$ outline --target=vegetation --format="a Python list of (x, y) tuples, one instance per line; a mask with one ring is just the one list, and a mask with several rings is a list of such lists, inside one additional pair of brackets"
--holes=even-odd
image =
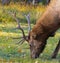
[(9, 62), (12, 63), (60, 63), (60, 53), (58, 53), (58, 55), (56, 59), (51, 59), (51, 55), (55, 48), (58, 42), (58, 40), (60, 36), (60, 30), (57, 31), (55, 37), (51, 38), (48, 39), (48, 42), (44, 51), (40, 56), (38, 59), (31, 59), (30, 56), (30, 52), (28, 43), (26, 42), (21, 45), (20, 44), (16, 44), (18, 43), (20, 39), (12, 39), (12, 37), (18, 37), (22, 36), (22, 34), (20, 30), (14, 28), (18, 27), (17, 26), (17, 22), (16, 24), (15, 20), (8, 14), (9, 10), (11, 12), (16, 12), (18, 18), (20, 19), (21, 25), (25, 31), (26, 35), (27, 34), (28, 26), (27, 27), (27, 22), (23, 14), (28, 14), (30, 11), (31, 22), (32, 28), (38, 18), (40, 17), (45, 10), (47, 8), (44, 6), (37, 6), (36, 8), (33, 6), (24, 5), (20, 5), (19, 3), (19, 6), (17, 2), (17, 4), (12, 4), (12, 3), (8, 6), (1, 6), (0, 4), (0, 63), (4, 62), (3, 63)]

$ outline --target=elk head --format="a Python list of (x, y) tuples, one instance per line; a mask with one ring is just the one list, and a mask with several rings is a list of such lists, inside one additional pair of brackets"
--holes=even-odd
[[(19, 24), (20, 22), (19, 22), (18, 18), (16, 17), (16, 13), (13, 14), (13, 13), (9, 12), (9, 14), (11, 14), (12, 16), (16, 21), (18, 25), (18, 27), (16, 27), (22, 31), (23, 37), (21, 37), (21, 40), (19, 41), (19, 43), (23, 43), (24, 41), (27, 41), (30, 47), (31, 56), (32, 58), (38, 58), (41, 52), (42, 53), (43, 50), (44, 50), (46, 44), (46, 41), (44, 37), (46, 35), (44, 33), (40, 33), (43, 30), (41, 29), (41, 31), (38, 32), (38, 31), (35, 30), (39, 29), (36, 27), (36, 25), (33, 27), (33, 29), (31, 30), (31, 26), (30, 26), (30, 15), (28, 14), (28, 15), (25, 15), (26, 18), (28, 22), (28, 27), (30, 28), (28, 29), (28, 36), (25, 35), (24, 30), (22, 28), (21, 25)], [(38, 27), (39, 27), (39, 26)], [(39, 33), (39, 34), (38, 34)]]

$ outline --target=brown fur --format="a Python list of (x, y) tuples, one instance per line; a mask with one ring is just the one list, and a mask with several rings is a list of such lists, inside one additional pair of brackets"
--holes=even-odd
[(40, 56), (39, 55), (43, 50), (45, 47), (47, 39), (51, 36), (56, 32), (56, 30), (60, 28), (60, 0), (54, 0), (52, 1), (51, 1), (50, 5), (49, 5), (44, 13), (40, 19), (38, 20), (30, 33), (29, 37), (30, 35), (29, 41), (31, 53), (32, 58), (36, 58)]

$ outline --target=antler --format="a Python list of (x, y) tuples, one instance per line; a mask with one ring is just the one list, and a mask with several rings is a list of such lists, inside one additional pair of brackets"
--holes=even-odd
[[(17, 43), (20, 44), (18, 43), (22, 44), (25, 40), (28, 41), (27, 37), (28, 38), (29, 37), (25, 35), (24, 31), (19, 23), (20, 22), (18, 18), (16, 17), (16, 13), (14, 12), (15, 13), (10, 12), (9, 13), (16, 21), (18, 25), (18, 27), (17, 28), (21, 30), (23, 35), (24, 36), (20, 38), (23, 38)], [(29, 33), (31, 29), (30, 22), (30, 14), (26, 15), (25, 16), (28, 22), (28, 28), (29, 26), (28, 33)]]
[(30, 13), (24, 16), (26, 17), (28, 24), (28, 34), (31, 30), (30, 19)]

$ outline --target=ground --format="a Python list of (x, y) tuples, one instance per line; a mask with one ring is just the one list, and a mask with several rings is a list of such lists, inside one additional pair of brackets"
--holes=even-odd
[[(25, 42), (22, 44), (16, 44), (18, 43), (20, 39), (13, 39), (13, 37), (21, 37), (22, 35), (21, 31), (17, 29), (14, 29), (17, 27), (17, 23), (13, 20), (15, 19), (11, 19), (13, 18), (6, 12), (10, 11), (14, 12), (13, 11), (17, 12), (17, 17), (22, 19), (20, 19), (21, 21), (21, 25), (23, 28), (25, 32), (26, 35), (27, 33), (28, 27), (27, 26), (29, 25), (27, 25), (25, 17), (22, 17), (22, 14), (19, 13), (23, 12), (24, 14), (28, 14), (26, 13), (31, 12), (31, 17), (32, 23), (31, 21), (32, 25), (31, 23), (32, 27), (34, 27), (32, 26), (36, 23), (34, 22), (39, 18), (39, 14), (41, 17), (41, 13), (44, 12), (44, 8), (46, 7), (42, 6), (44, 7), (40, 7), (38, 6), (36, 10), (33, 6), (32, 9), (33, 10), (28, 10), (26, 11), (27, 8), (23, 6), (24, 7), (18, 8), (17, 6), (19, 5), (15, 6), (17, 5), (13, 5), (13, 8), (10, 4), (10, 6), (6, 6), (3, 8), (0, 4), (0, 63), (9, 63), (7, 62), (12, 63), (60, 63), (60, 51), (58, 54), (56, 59), (51, 59), (51, 56), (59, 40), (60, 36), (60, 30), (57, 31), (55, 36), (51, 38), (51, 37), (47, 40), (47, 44), (45, 49), (43, 53), (41, 54), (39, 58), (35, 59), (31, 59), (30, 57), (30, 53), (29, 46), (27, 42)], [(32, 8), (27, 7), (30, 9)]]
[[(7, 62), (16, 63), (14, 62), (20, 63), (18, 62), (23, 63), (59, 63), (60, 61), (60, 52), (58, 55), (56, 59), (51, 59), (51, 55), (55, 48), (58, 42), (58, 40), (60, 36), (59, 30), (57, 31), (55, 36), (52, 38), (51, 37), (48, 39), (46, 47), (44, 51), (40, 56), (38, 59), (31, 59), (30, 57), (30, 53), (28, 43), (26, 42), (21, 45), (22, 44), (17, 44), (20, 39), (13, 39), (13, 37), (17, 37), (21, 36), (21, 32), (22, 31), (13, 29), (15, 28), (15, 23), (13, 26), (12, 24), (14, 23), (8, 23), (4, 25), (3, 23), (0, 23), (0, 62), (4, 61), (2, 62)], [(26, 24), (25, 27), (23, 27), (25, 31), (25, 34), (27, 32), (26, 28)], [(24, 25), (23, 23), (22, 25)], [(12, 26), (11, 27), (11, 25), (12, 25)], [(1, 30), (2, 30), (2, 31), (1, 32)]]

